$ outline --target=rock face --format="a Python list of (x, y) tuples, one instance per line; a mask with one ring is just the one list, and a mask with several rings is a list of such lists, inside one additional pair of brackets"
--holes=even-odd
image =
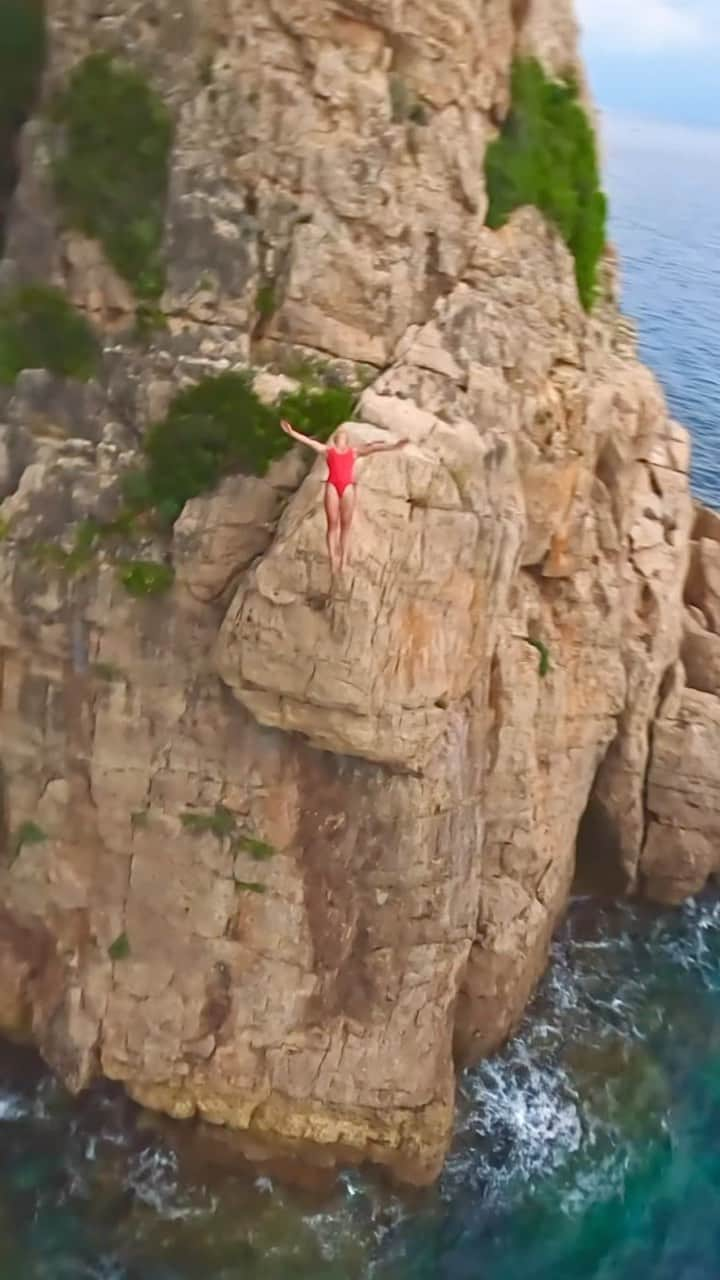
[(689, 572), (685, 589), (686, 609), (681, 655), (682, 661), (654, 727), (647, 797), (649, 824), (640, 870), (646, 892), (658, 901), (674, 904), (700, 891), (710, 877), (720, 872), (720, 518), (701, 508), (696, 513)]
[[(144, 352), (122, 337), (132, 299), (95, 246), (62, 229), (48, 186), (55, 128), (40, 116), (25, 129), (22, 174), (9, 227), (4, 279), (53, 278), (107, 330), (102, 375), (84, 388), (26, 371), (0, 401), (0, 594), (2, 903), (0, 1027), (32, 1038), (72, 1089), (105, 1074), (152, 1108), (236, 1128), (254, 1159), (280, 1152), (323, 1163), (370, 1159), (421, 1183), (437, 1175), (452, 1131), (454, 1063), (491, 1050), (513, 1029), (540, 974), (573, 878), (578, 830), (583, 867), (670, 901), (697, 889), (715, 868), (720, 614), (720, 543), (712, 517), (701, 515), (682, 616), (692, 514), (687, 481), (688, 445), (617, 315), (611, 257), (592, 317), (579, 306), (571, 255), (535, 210), (520, 210), (501, 232), (486, 229), (483, 153), (507, 107), (512, 56), (532, 52), (558, 73), (578, 64), (569, 4), (416, 0), (415, 5), (287, 0), (123, 4), (49, 0), (53, 50), (47, 95), (91, 47), (130, 50), (174, 111), (177, 127), (166, 228), (168, 329)], [(236, 476), (186, 506), (169, 542), (140, 549), (172, 561), (176, 585), (163, 599), (128, 598), (104, 551), (72, 579), (36, 555), (38, 544), (58, 537), (69, 548), (77, 522), (114, 514), (120, 472), (178, 384), (273, 353), (286, 343), (373, 368), (349, 432), (359, 441), (408, 436), (405, 452), (364, 460), (350, 568), (331, 591), (321, 501), (323, 468), (290, 454), (261, 481)], [(680, 647), (692, 688), (684, 691)]]

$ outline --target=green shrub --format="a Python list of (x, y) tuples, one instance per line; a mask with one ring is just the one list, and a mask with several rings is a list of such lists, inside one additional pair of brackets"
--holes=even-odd
[(169, 566), (159, 562), (141, 560), (143, 561), (122, 561), (118, 566), (118, 578), (125, 589), (131, 596), (138, 598), (150, 597), (162, 594), (170, 589), (174, 581), (174, 570)]
[(138, 71), (102, 52), (88, 56), (75, 69), (64, 92), (59, 95), (55, 105), (55, 119), (65, 127), (65, 143), (53, 166), (55, 193), (70, 225), (101, 242), (111, 263), (144, 300), (159, 298), (164, 286), (162, 249), (170, 151), (173, 132), (171, 117), (161, 98), (155, 93)]
[(46, 54), (46, 31), (43, 5), (40, 0), (0, 0), (0, 128), (4, 136), (21, 126), (32, 108), (38, 91)]
[[(19, 130), (31, 112), (38, 94), (46, 53), (46, 32), (42, 0), (0, 0), (0, 213), (7, 197), (12, 193), (17, 177), (16, 139)], [(3, 250), (3, 227), (0, 215), (0, 257)]]
[(158, 305), (147, 301), (138, 304), (135, 314), (135, 323), (133, 336), (138, 345), (147, 346), (157, 334), (167, 330), (168, 325), (166, 315)]
[(43, 843), (48, 839), (47, 833), (33, 821), (29, 820), (22, 823), (12, 837), (11, 846), (11, 855), (13, 860), (17, 857), (25, 845), (31, 846)]
[(128, 958), (131, 953), (131, 949), (127, 935), (124, 931), (112, 942), (108, 948), (108, 955), (114, 961), (120, 961)]
[(75, 309), (60, 290), (44, 285), (29, 285), (19, 287), (0, 299), (0, 383), (11, 384), (22, 370), (30, 368), (47, 369), (57, 375), (87, 380), (95, 373), (100, 353), (100, 346), (84, 316)]
[(220, 374), (206, 379), (175, 397), (164, 419), (150, 428), (144, 442), (146, 468), (128, 473), (124, 481), (124, 500), (135, 511), (154, 509), (163, 521), (172, 524), (187, 500), (213, 488), (224, 475), (236, 473), (263, 475), (272, 461), (286, 453), (291, 443), (279, 428), (280, 419), (287, 416), (297, 428), (324, 441), (352, 412), (354, 396), (347, 388), (328, 388), (314, 392), (305, 388), (287, 395), (272, 407), (262, 403), (254, 391), (250, 372)]
[[(285, 395), (274, 408), (277, 422), (282, 418), (289, 420), (295, 428), (323, 442), (327, 441), (340, 424), (352, 418), (357, 393), (349, 387), (331, 386), (320, 391), (304, 386)], [(287, 437), (282, 436), (288, 448), (290, 444)]]
[(578, 98), (577, 84), (548, 79), (536, 59), (516, 60), (512, 76), (512, 106), (499, 138), (487, 148), (486, 175), (489, 204), (487, 224), (496, 229), (504, 224), (514, 209), (530, 203), (538, 207), (559, 230), (574, 256), (579, 294), (584, 307), (589, 311), (595, 298), (597, 267), (605, 246), (607, 202), (601, 189), (594, 130)]
[(258, 288), (256, 296), (256, 309), (260, 317), (266, 320), (271, 318), (277, 309), (278, 305), (275, 287), (273, 283), (265, 283)]

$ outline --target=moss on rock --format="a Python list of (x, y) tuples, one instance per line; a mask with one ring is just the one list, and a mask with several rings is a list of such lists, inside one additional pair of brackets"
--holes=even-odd
[(133, 288), (138, 297), (147, 300), (157, 299), (165, 288), (162, 249), (170, 154), (173, 132), (172, 119), (164, 103), (137, 70), (102, 52), (88, 56), (76, 67), (65, 90), (56, 99), (53, 118), (64, 127), (64, 143), (53, 165), (55, 193), (69, 225), (100, 241), (111, 263)]

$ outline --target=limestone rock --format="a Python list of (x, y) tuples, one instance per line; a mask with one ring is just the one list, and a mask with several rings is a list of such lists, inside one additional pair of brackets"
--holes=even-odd
[[(218, 664), (226, 683), (261, 722), (301, 733), (316, 746), (416, 771), (424, 768), (477, 679), (477, 660), (487, 649), (487, 630), (495, 614), (494, 595), (501, 586), (493, 566), (500, 538), (513, 537), (512, 470), (499, 471), (493, 453), (494, 443), (460, 431), (457, 449), (446, 432), (443, 455), (432, 451), (432, 443), (406, 449), (402, 456), (380, 455), (358, 463), (361, 503), (354, 525), (354, 543), (344, 580), (330, 583), (320, 489), (325, 465), (322, 459), (286, 512), (271, 550), (242, 582), (220, 632)], [(358, 424), (350, 428), (351, 440), (370, 441), (378, 435)], [(462, 491), (461, 465), (472, 475), (478, 496)]]
[[(45, 101), (90, 49), (126, 49), (172, 108), (176, 125), (166, 223), (166, 328), (140, 350), (123, 329), (134, 302), (95, 246), (64, 230), (52, 197), (51, 164), (58, 138), (45, 113), (26, 127), (1, 279), (63, 283), (106, 333), (97, 381), (80, 387), (32, 370), (0, 397), (0, 767), (1, 800), (0, 1027), (32, 1038), (69, 1086), (79, 1090), (98, 1074), (117, 1080), (140, 1102), (178, 1117), (200, 1116), (244, 1134), (245, 1150), (332, 1163), (373, 1159), (411, 1182), (437, 1175), (452, 1131), (454, 1060), (489, 1051), (511, 1032), (538, 978), (573, 879), (578, 829), (582, 864), (673, 902), (716, 870), (718, 699), (683, 683), (715, 689), (720, 610), (718, 518), (696, 513), (684, 632), (682, 601), (691, 527), (687, 445), (617, 310), (613, 256), (603, 264), (603, 294), (589, 317), (580, 306), (571, 254), (535, 209), (518, 210), (500, 232), (486, 228), (483, 153), (508, 105), (512, 55), (534, 53), (554, 72), (579, 66), (570, 0), (420, 0), (415, 4), (256, 0), (107, 1), (100, 22), (91, 0), (47, 0), (52, 36)], [(348, 428), (356, 441), (409, 437), (405, 451), (362, 461), (348, 571), (330, 590), (322, 507), (323, 465), (290, 453), (261, 479), (237, 475), (187, 504), (169, 539), (143, 525), (130, 546), (101, 546), (76, 575), (37, 554), (48, 541), (69, 550), (81, 520), (117, 514), (121, 473), (178, 388), (293, 346), (372, 376)], [(130, 599), (112, 561), (124, 555), (172, 562), (176, 583), (162, 598)], [(257, 384), (269, 398), (288, 384), (266, 373)]]
[(297, 453), (273, 464), (268, 476), (262, 479), (241, 476), (224, 479), (210, 498), (194, 499), (188, 502), (174, 527), (173, 544), (173, 559), (177, 580), (185, 585), (196, 599), (208, 603), (218, 599), (232, 581), (258, 556), (268, 548), (288, 495), (296, 487), (305, 470), (303, 461)]
[(700, 891), (710, 876), (720, 871), (720, 699), (709, 693), (686, 689), (677, 715), (659, 720), (654, 728), (652, 761), (648, 781), (648, 835), (640, 864), (646, 893), (659, 902), (678, 903)]

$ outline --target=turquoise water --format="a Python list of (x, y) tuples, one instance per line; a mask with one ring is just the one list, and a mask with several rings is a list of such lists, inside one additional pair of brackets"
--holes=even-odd
[[(677, 912), (660, 913), (627, 904), (574, 903), (553, 951), (552, 966), (518, 1036), (506, 1050), (462, 1079), (456, 1141), (438, 1188), (401, 1195), (356, 1172), (344, 1174), (326, 1196), (290, 1192), (250, 1173), (213, 1172), (193, 1158), (184, 1131), (159, 1126), (113, 1091), (100, 1090), (73, 1104), (34, 1059), (6, 1050), (0, 1057), (0, 1280), (395, 1280), (720, 1280), (720, 899), (710, 896)], [(720, 419), (720, 136), (608, 122), (607, 175), (613, 202), (613, 233), (624, 257), (625, 307), (640, 323), (643, 353), (662, 378), (676, 414), (691, 427), (695, 443), (694, 487), (707, 500), (720, 505), (717, 423)]]
[(264, 1177), (182, 1173), (182, 1150), (117, 1093), (95, 1091), (80, 1105), (71, 1103), (38, 1065), (8, 1055), (0, 1075), (0, 1276), (22, 1280), (291, 1280), (664, 1280), (715, 1280), (720, 1274), (720, 900), (712, 896), (672, 914), (577, 900), (554, 947), (552, 967), (520, 1034), (505, 1051), (466, 1076), (462, 1083), (457, 1139), (439, 1187), (420, 1193), (400, 1195), (353, 1171), (324, 1199), (281, 1190)]

